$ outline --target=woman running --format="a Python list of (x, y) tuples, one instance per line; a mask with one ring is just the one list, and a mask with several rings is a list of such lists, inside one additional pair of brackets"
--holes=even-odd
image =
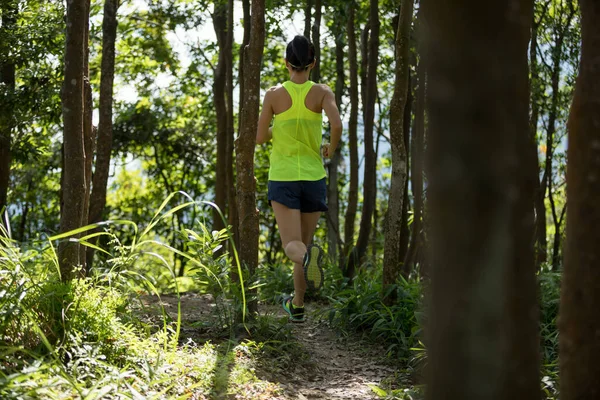
[[(305, 36), (297, 36), (287, 45), (285, 62), (291, 78), (282, 84), (271, 88), (266, 92), (258, 124), (257, 143), (262, 144), (272, 139), (273, 143), (269, 170), (268, 199), (273, 208), (286, 255), (294, 264), (294, 296), (284, 298), (283, 307), (294, 323), (305, 321), (304, 308), (304, 297), (307, 287), (317, 291), (323, 284), (323, 274), (321, 263), (323, 252), (319, 246), (311, 244), (321, 212), (327, 211), (326, 194), (327, 190), (326, 175), (321, 156), (332, 157), (341, 138), (342, 124), (333, 92), (327, 85), (315, 83), (309, 80), (310, 72), (316, 63), (314, 47)], [(331, 143), (322, 146), (322, 114), (324, 110), (331, 125)], [(273, 127), (269, 127), (274, 118)]]

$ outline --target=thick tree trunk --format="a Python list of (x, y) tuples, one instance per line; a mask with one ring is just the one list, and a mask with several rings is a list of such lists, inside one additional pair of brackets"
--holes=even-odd
[[(88, 18), (86, 0), (75, 0), (67, 4), (65, 66), (65, 76), (62, 91), (64, 130), (63, 138), (64, 148), (63, 170), (64, 175), (62, 188), (63, 194), (62, 198), (63, 204), (61, 215), (60, 228), (61, 232), (65, 233), (81, 227), (83, 222), (86, 187), (84, 128), (84, 77), (86, 22)], [(67, 281), (73, 277), (74, 268), (81, 265), (80, 254), (80, 245), (63, 240), (59, 245), (58, 253), (62, 280)]]
[[(417, 252), (417, 248), (420, 243), (419, 239), (422, 226), (423, 200), (423, 147), (424, 139), (426, 82), (424, 62), (422, 56), (417, 67), (417, 76), (418, 86), (416, 96), (416, 105), (413, 138), (411, 142), (411, 178), (413, 198), (414, 205), (412, 231), (409, 246), (402, 269), (402, 274), (404, 278), (408, 278), (414, 267)], [(419, 23), (421, 23), (421, 15), (419, 15)]]
[(567, 181), (568, 215), (559, 322), (560, 336), (560, 356), (561, 400), (596, 399), (600, 397), (600, 362), (600, 341), (597, 336), (600, 331), (600, 249), (600, 186), (600, 125), (598, 121), (598, 111), (600, 105), (600, 3), (595, 0), (580, 0), (581, 11), (582, 49), (579, 75), (577, 82), (568, 126), (569, 130)]
[[(12, 40), (4, 39), (10, 36), (16, 25), (18, 9), (17, 8), (17, 2), (12, 1), (1, 7), (2, 15), (2, 25), (0, 28), (0, 33), (3, 38), (3, 43), (0, 43), (0, 60), (5, 60), (5, 62), (0, 64), (0, 82), (4, 87), (0, 100), (0, 226), (5, 224), (4, 216), (5, 209), (8, 205), (8, 199), (7, 197), (10, 177), (11, 157), (11, 147), (14, 113), (14, 104), (16, 99), (14, 98), (15, 80), (15, 65), (10, 56), (14, 53), (14, 44)], [(0, 228), (0, 236), (4, 234)]]
[[(265, 38), (265, 0), (252, 0), (250, 41), (244, 52), (244, 84), (243, 101), (240, 116), (240, 134), (236, 144), (237, 188), (238, 205), (240, 222), (239, 228), (240, 236), (240, 259), (244, 266), (248, 269), (250, 277), (254, 276), (258, 263), (259, 216), (256, 206), (256, 183), (254, 175), (254, 152), (256, 144), (256, 135), (258, 119), (260, 87), (260, 74)], [(248, 303), (249, 312), (253, 313), (257, 311), (257, 304), (255, 299)]]
[(346, 275), (352, 278), (356, 270), (367, 251), (372, 228), (372, 220), (376, 199), (376, 158), (373, 143), (374, 113), (377, 96), (377, 69), (378, 65), (380, 24), (378, 12), (379, 0), (372, 0), (370, 4), (370, 14), (369, 18), (370, 36), (368, 43), (369, 54), (366, 75), (365, 99), (363, 103), (364, 115), (364, 138), (365, 168), (363, 186), (363, 203), (359, 234), (356, 245), (348, 259), (347, 264)]
[(215, 186), (215, 203), (219, 209), (213, 209), (213, 230), (222, 230), (226, 226), (220, 214), (226, 215), (227, 211), (227, 207), (226, 203), (228, 194), (227, 183), (227, 160), (228, 124), (226, 91), (227, 81), (227, 53), (228, 47), (227, 28), (228, 0), (220, 0), (214, 2), (214, 10), (212, 16), (214, 29), (216, 34), (219, 50), (218, 61), (214, 71), (213, 91), (215, 108), (216, 124), (216, 140), (217, 144)]
[(315, 57), (317, 61), (314, 68), (311, 73), (311, 80), (317, 83), (319, 83), (321, 79), (320, 67), (321, 61), (320, 56), (321, 58), (320, 33), (320, 29), (322, 13), (322, 9), (321, 0), (315, 0), (315, 5), (314, 24), (312, 28), (312, 42), (315, 48)]
[[(98, 137), (96, 151), (96, 160), (92, 183), (92, 190), (90, 200), (90, 208), (89, 217), (90, 223), (97, 223), (102, 221), (105, 206), (112, 148), (113, 126), (113, 97), (115, 62), (115, 47), (117, 31), (117, 16), (118, 0), (105, 0), (102, 30), (103, 43), (102, 48), (101, 75), (100, 88)], [(90, 247), (87, 252), (87, 264), (90, 269), (93, 261), (94, 250)], [(96, 243), (96, 239), (91, 242)]]
[[(342, 158), (341, 150), (342, 144), (340, 143), (328, 166), (329, 175), (327, 201), (328, 205), (327, 231), (329, 255), (333, 262), (338, 262), (338, 256), (342, 257), (340, 240), (341, 241), (339, 217), (339, 189), (338, 182), (339, 178), (338, 171), (339, 165)], [(343, 25), (341, 21), (336, 21), (334, 29), (336, 48), (336, 75), (335, 94), (337, 106), (341, 109), (345, 78), (344, 69), (344, 54)], [(340, 18), (340, 14), (336, 17)]]
[[(401, 264), (405, 258), (401, 256), (401, 242), (403, 211), (405, 206), (407, 175), (407, 151), (405, 141), (406, 120), (407, 116), (405, 111), (408, 103), (409, 83), (410, 28), (411, 30), (414, 0), (403, 0), (401, 4), (399, 25), (395, 43), (396, 57), (394, 92), (392, 98), (390, 108), (390, 136), (392, 156), (392, 173), (385, 230), (383, 274), (383, 292), (387, 291), (389, 286), (395, 284), (400, 274)], [(386, 300), (390, 303), (394, 302), (396, 291), (392, 291)], [(410, 120), (410, 113), (407, 119)]]
[(310, 41), (311, 31), (311, 22), (312, 4), (313, 0), (306, 0), (304, 12), (305, 14), (304, 36)]
[(456, 0), (451, 2), (425, 2), (423, 11), (427, 28), (428, 102), (429, 117), (428, 144), (429, 192), (431, 211), (433, 258), (431, 311), (428, 329), (429, 371), (428, 399), (497, 399), (528, 400), (540, 398), (538, 316), (533, 240), (534, 228), (532, 175), (526, 168), (529, 134), (527, 50), (534, 0), (489, 0), (485, 2), (469, 0)]
[(353, 1), (349, 6), (349, 10), (347, 26), (348, 44), (348, 55), (350, 78), (349, 94), (350, 100), (350, 112), (348, 126), (348, 140), (350, 164), (350, 179), (348, 193), (348, 202), (344, 222), (344, 244), (343, 259), (340, 266), (345, 273), (347, 271), (345, 267), (348, 254), (354, 243), (354, 234), (356, 215), (358, 203), (358, 175), (359, 171), (357, 130), (358, 126), (358, 111), (359, 103), (357, 50), (355, 32), (355, 5)]

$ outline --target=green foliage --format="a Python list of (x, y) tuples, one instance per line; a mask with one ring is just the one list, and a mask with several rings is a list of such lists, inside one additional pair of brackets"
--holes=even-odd
[(351, 284), (345, 282), (338, 292), (331, 295), (332, 308), (326, 311), (329, 322), (343, 331), (353, 331), (361, 333), (367, 337), (385, 346), (388, 356), (396, 356), (408, 362), (410, 351), (418, 342), (421, 332), (422, 322), (421, 318), (422, 296), (423, 296), (421, 282), (400, 280), (397, 284), (389, 289), (395, 291), (398, 299), (396, 303), (390, 306), (385, 305), (382, 300), (381, 274), (380, 269), (362, 269)]
[(559, 367), (558, 363), (559, 343), (559, 334), (557, 325), (560, 301), (560, 291), (561, 273), (546, 272), (539, 275), (540, 328), (541, 338), (542, 360), (542, 389), (547, 399), (558, 399), (558, 377)]

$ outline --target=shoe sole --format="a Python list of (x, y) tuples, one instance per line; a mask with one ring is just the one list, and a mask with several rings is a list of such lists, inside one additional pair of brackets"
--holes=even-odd
[(309, 289), (314, 290), (318, 290), (322, 287), (324, 279), (323, 269), (321, 267), (323, 255), (323, 250), (317, 245), (310, 245), (307, 249), (307, 254), (308, 260), (304, 264), (304, 274), (305, 280)]
[(305, 317), (301, 318), (303, 319), (298, 319), (293, 317), (290, 310), (288, 308), (287, 309), (285, 304), (287, 300), (288, 299), (284, 299), (282, 302), (282, 305), (285, 312), (288, 313), (289, 317), (289, 321), (293, 322), (294, 323), (304, 323), (305, 321)]

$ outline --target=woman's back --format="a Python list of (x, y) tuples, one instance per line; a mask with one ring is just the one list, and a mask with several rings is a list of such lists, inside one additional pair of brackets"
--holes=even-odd
[(315, 181), (324, 178), (326, 174), (322, 162), (320, 151), (322, 139), (322, 109), (323, 98), (326, 92), (321, 86), (309, 81), (300, 84), (288, 81), (281, 86), (271, 89), (272, 106), (274, 114), (273, 141), (269, 174), (269, 180), (280, 181)]

